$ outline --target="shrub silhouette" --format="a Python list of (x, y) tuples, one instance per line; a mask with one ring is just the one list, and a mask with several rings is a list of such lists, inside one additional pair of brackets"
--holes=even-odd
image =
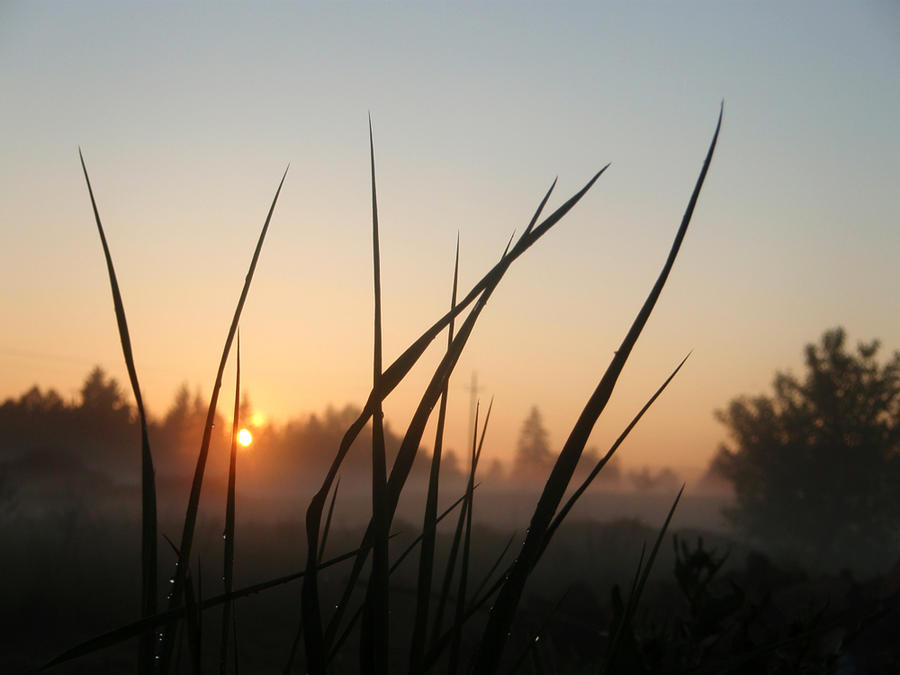
[(818, 562), (837, 567), (853, 564), (854, 568), (891, 564), (900, 552), (900, 455), (900, 352), (882, 365), (877, 358), (879, 342), (859, 343), (855, 354), (847, 350), (845, 330), (838, 328), (825, 332), (819, 345), (806, 346), (806, 374), (802, 380), (784, 372), (775, 375), (773, 396), (739, 397), (716, 415), (728, 428), (734, 444), (721, 447), (710, 468), (734, 484), (738, 504), (725, 513), (736, 526), (772, 549), (810, 564)]

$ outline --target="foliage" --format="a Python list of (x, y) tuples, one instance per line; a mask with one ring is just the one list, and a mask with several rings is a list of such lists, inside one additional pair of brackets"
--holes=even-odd
[(819, 561), (839, 566), (863, 562), (883, 565), (894, 561), (900, 551), (900, 417), (900, 352), (883, 364), (877, 358), (879, 342), (860, 343), (855, 353), (847, 350), (845, 332), (839, 328), (825, 332), (819, 345), (806, 346), (806, 373), (803, 380), (782, 372), (775, 375), (773, 396), (739, 397), (717, 416), (728, 428), (734, 444), (720, 448), (711, 468), (734, 484), (738, 504), (726, 514), (735, 525), (764, 544), (808, 562)]

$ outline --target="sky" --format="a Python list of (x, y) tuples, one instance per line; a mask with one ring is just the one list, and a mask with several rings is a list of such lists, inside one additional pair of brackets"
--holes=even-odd
[[(163, 416), (181, 382), (209, 394), (229, 324), (260, 228), (283, 170), (290, 166), (241, 321), (242, 380), (255, 408), (275, 422), (366, 399), (371, 383), (372, 317), (371, 207), (367, 114), (374, 126), (380, 221), (385, 362), (390, 362), (447, 308), (456, 242), (460, 238), (460, 288), (466, 292), (499, 257), (513, 231), (520, 233), (552, 180), (560, 178), (548, 208), (560, 205), (608, 161), (611, 167), (569, 215), (512, 267), (488, 305), (451, 380), (447, 444), (460, 450), (468, 444), (471, 378), (476, 372), (484, 401), (495, 397), (485, 454), (511, 458), (519, 430), (532, 405), (541, 410), (553, 448), (559, 449), (659, 273), (707, 151), (722, 99), (726, 104), (720, 141), (681, 255), (590, 442), (604, 450), (684, 355), (693, 350), (689, 362), (622, 448), (622, 463), (702, 470), (727, 434), (712, 414), (738, 395), (766, 393), (776, 370), (803, 373), (802, 348), (833, 326), (844, 325), (852, 342), (879, 337), (889, 352), (899, 348), (900, 231), (900, 6), (893, 2), (499, 3), (51, 3), (5, 1), (0, 6), (0, 281), (4, 319), (0, 339), (0, 400), (39, 384), (72, 399), (95, 363), (127, 384), (103, 257), (76, 151), (82, 147), (122, 289), (142, 389), (152, 415)], [(402, 432), (444, 347), (440, 337), (420, 365), (386, 402), (387, 423)], [(223, 393), (219, 410), (231, 409), (231, 393)], [(229, 364), (223, 392), (234, 384)]]

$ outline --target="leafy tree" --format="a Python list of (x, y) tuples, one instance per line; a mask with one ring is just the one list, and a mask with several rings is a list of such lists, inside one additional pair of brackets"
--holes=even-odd
[(549, 448), (548, 435), (537, 407), (533, 407), (529, 415), (523, 423), (518, 441), (515, 463), (515, 478), (535, 478), (546, 479), (552, 465), (554, 457)]
[(727, 426), (734, 443), (721, 447), (710, 469), (733, 483), (737, 499), (736, 505), (725, 513), (735, 525), (774, 550), (831, 566), (884, 566), (896, 561), (900, 547), (900, 352), (885, 363), (877, 361), (878, 341), (859, 344), (854, 354), (846, 349), (844, 330), (839, 328), (825, 332), (819, 345), (806, 346), (806, 376), (801, 380), (783, 372), (775, 375), (773, 396), (739, 397), (716, 416)]

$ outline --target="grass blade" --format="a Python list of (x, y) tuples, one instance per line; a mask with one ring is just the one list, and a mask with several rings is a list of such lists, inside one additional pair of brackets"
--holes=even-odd
[[(184, 558), (184, 565), (178, 568), (174, 576), (175, 582), (168, 607), (173, 608), (178, 605), (183, 588), (183, 570), (189, 563), (202, 485), (214, 422), (218, 398), (225, 366), (257, 264), (270, 222), (287, 173), (286, 169), (276, 191), (257, 242), (239, 299), (235, 310), (220, 360), (213, 388), (194, 474), (183, 527), (180, 549)], [(164, 674), (168, 671), (168, 663), (171, 652), (171, 641), (167, 639), (163, 643), (163, 651), (161, 661), (161, 669)]]
[(548, 528), (543, 546), (545, 550), (551, 539), (560, 525), (579, 499), (639, 421), (678, 373), (690, 355), (689, 353), (680, 363), (631, 421), (607, 452), (598, 462), (588, 476), (559, 511)]
[[(111, 255), (82, 153), (79, 147), (79, 157), (88, 189), (94, 215), (106, 262), (119, 335), (127, 370), (138, 412), (141, 430), (142, 501), (141, 556), (141, 616), (147, 617), (157, 613), (157, 511), (154, 469), (148, 436), (148, 426), (134, 361), (130, 337), (123, 303)], [(149, 673), (153, 662), (154, 636), (151, 630), (139, 638), (138, 673)]]
[(482, 675), (496, 672), (511, 624), (527, 579), (543, 548), (543, 541), (552, 518), (562, 499), (595, 423), (609, 399), (621, 371), (652, 311), (670, 273), (686, 233), (715, 149), (722, 120), (721, 109), (713, 138), (681, 223), (665, 263), (654, 285), (601, 380), (578, 419), (556, 461), (539, 500), (521, 551), (512, 568), (507, 582), (502, 589), (486, 626), (476, 658), (475, 673)]
[[(389, 594), (388, 590), (389, 562), (389, 520), (387, 514), (387, 479), (386, 458), (383, 423), (382, 396), (375, 396), (372, 420), (372, 490), (373, 554), (372, 573), (369, 580), (361, 636), (360, 658), (361, 671), (385, 675), (388, 669), (389, 621)], [(373, 136), (370, 116), (369, 123), (372, 205), (373, 265), (374, 275), (374, 326), (373, 391), (381, 392), (380, 381), (382, 374), (382, 333), (379, 236)], [(323, 663), (327, 653), (319, 642), (320, 649), (311, 651), (312, 645), (307, 645), (308, 658), (314, 671)]]
[[(236, 472), (237, 438), (240, 427), (240, 334), (238, 331), (236, 349), (236, 373), (234, 406), (226, 505), (226, 511), (224, 537), (224, 567), (223, 572), (224, 590), (226, 594), (232, 592), (233, 580), (235, 520), (235, 494)], [(232, 602), (228, 600), (224, 606), (222, 615), (220, 657), (220, 674), (225, 675), (227, 668), (228, 639), (231, 620)]]
[[(414, 617), (410, 651), (410, 672), (420, 672), (424, 658), (425, 642), (427, 632), (429, 608), (432, 584), (439, 490), (440, 469), (449, 385), (449, 379), (441, 392), (440, 405), (423, 522), (423, 538), (418, 571), (416, 600), (417, 598), (416, 612)], [(451, 310), (455, 307), (457, 298), (459, 255), (459, 236), (457, 240), (451, 299)], [(451, 319), (448, 332), (448, 351), (452, 345), (455, 321)]]

